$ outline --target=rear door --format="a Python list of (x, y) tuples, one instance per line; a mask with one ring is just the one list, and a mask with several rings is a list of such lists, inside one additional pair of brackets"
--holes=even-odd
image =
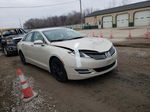
[(35, 33), (32, 32), (28, 34), (27, 34), (24, 39), (23, 39), (21, 44), (22, 50), (23, 53), (27, 60), (31, 60), (31, 55), (32, 51), (31, 50), (33, 44), (33, 40), (32, 37), (33, 39), (33, 34)]

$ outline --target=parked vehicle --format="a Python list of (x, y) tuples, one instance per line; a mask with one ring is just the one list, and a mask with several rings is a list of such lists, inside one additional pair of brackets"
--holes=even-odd
[(19, 53), (17, 51), (17, 43), (22, 39), (26, 32), (22, 29), (20, 28), (10, 28), (8, 29), (2, 29), (0, 32), (0, 45), (2, 48), (4, 52), (5, 56), (7, 56)]
[(28, 33), (33, 30), (29, 29), (24, 29), (25, 32)]
[(49, 28), (47, 29), (42, 29), (34, 30), (27, 34), (18, 44), (18, 50), (22, 63), (27, 64), (25, 63), (30, 63), (47, 70), (51, 72), (54, 77), (59, 81), (66, 81), (69, 79), (84, 79), (100, 75), (108, 72), (114, 69), (117, 65), (117, 52), (115, 48), (112, 43), (108, 40), (100, 38), (95, 38), (87, 37), (80, 33), (71, 29), (63, 28)]

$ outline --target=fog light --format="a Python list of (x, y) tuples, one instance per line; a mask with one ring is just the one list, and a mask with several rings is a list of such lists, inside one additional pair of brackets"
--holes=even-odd
[(13, 50), (13, 48), (11, 47), (9, 47), (8, 50)]
[(88, 74), (92, 72), (87, 69), (74, 69), (80, 74)]

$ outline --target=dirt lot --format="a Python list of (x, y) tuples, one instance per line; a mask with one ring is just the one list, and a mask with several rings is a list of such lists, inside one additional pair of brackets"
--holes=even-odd
[[(48, 72), (32, 65), (22, 65), (20, 61), (18, 56), (6, 57), (0, 52), (0, 112), (12, 111), (13, 112), (51, 112), (49, 111), (58, 112), (150, 112), (150, 48), (140, 48), (118, 47), (118, 67), (111, 72), (97, 77), (86, 80), (78, 81), (70, 81), (67, 83), (60, 83), (55, 80)], [(21, 68), (35, 92), (38, 92), (39, 96), (31, 101), (32, 102), (26, 103), (22, 102), (21, 97), (19, 85), (17, 76), (15, 71), (17, 68)]]

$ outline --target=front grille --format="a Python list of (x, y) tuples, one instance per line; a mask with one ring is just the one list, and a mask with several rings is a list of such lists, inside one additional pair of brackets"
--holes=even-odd
[(105, 52), (101, 53), (96, 51), (84, 50), (80, 50), (80, 52), (82, 52), (92, 58), (98, 60), (107, 58), (106, 57)]
[(15, 44), (16, 44), (22, 39), (15, 39), (14, 42), (15, 40)]
[(101, 72), (109, 69), (115, 65), (116, 61), (111, 64), (104, 67), (98, 68), (93, 69), (97, 72)]
[(108, 57), (112, 56), (115, 52), (115, 51), (114, 47), (111, 47), (108, 51), (104, 52), (93, 51), (87, 50), (79, 50), (79, 52), (81, 52), (96, 60), (100, 60), (105, 59)]

